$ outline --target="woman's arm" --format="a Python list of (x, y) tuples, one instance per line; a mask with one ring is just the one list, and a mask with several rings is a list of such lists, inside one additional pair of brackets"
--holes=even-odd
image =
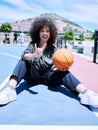
[[(46, 47), (46, 44), (44, 44), (41, 48), (37, 47), (36, 43), (35, 46), (32, 47), (32, 45), (30, 49), (30, 45), (26, 51), (24, 51), (22, 58), (25, 60), (29, 60), (27, 61), (31, 60), (35, 60), (33, 59), (38, 58), (42, 56), (44, 51)], [(32, 49), (31, 50), (31, 48), (32, 48)]]
[(23, 57), (23, 59), (30, 61), (30, 60), (34, 60), (36, 58), (35, 53), (25, 53)]
[(34, 60), (35, 57), (33, 53), (35, 52), (35, 49), (33, 44), (31, 42), (27, 47), (25, 51), (24, 50), (21, 56), (22, 59), (25, 60), (29, 60), (27, 61), (31, 60)]

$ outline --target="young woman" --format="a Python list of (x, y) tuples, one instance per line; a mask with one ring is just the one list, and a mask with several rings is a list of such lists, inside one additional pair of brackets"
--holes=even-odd
[(43, 84), (49, 86), (56, 86), (63, 85), (69, 89), (69, 90), (75, 94), (76, 92), (80, 99), (80, 103), (86, 105), (92, 106), (96, 108), (97, 106), (98, 108), (98, 95), (94, 92), (90, 90), (89, 90), (73, 75), (67, 70), (59, 70), (54, 66), (52, 61), (52, 57), (55, 51), (57, 50), (55, 46), (54, 45), (56, 41), (57, 35), (57, 29), (53, 21), (49, 20), (45, 18), (37, 18), (37, 20), (36, 18), (31, 26), (30, 33), (30, 35), (32, 40), (25, 51), (23, 53), (21, 57), (21, 58), (13, 71), (12, 75), (11, 76), (7, 87), (0, 93), (0, 105), (3, 105), (15, 100), (17, 97), (16, 90), (15, 90), (17, 86), (21, 81), (23, 79), (24, 79), (29, 83), (35, 85), (39, 84)]

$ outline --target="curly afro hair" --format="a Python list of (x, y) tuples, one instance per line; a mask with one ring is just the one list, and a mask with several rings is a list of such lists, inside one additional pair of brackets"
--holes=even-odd
[(32, 40), (33, 43), (39, 43), (40, 41), (40, 34), (39, 34), (41, 29), (45, 26), (48, 26), (50, 31), (50, 37), (47, 44), (50, 45), (55, 44), (57, 36), (58, 32), (57, 34), (57, 29), (53, 21), (49, 19), (41, 17), (37, 18), (36, 18), (31, 25), (30, 32), (30, 36)]

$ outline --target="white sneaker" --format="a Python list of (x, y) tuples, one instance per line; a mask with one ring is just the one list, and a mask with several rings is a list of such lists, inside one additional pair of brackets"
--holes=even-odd
[(0, 105), (4, 105), (10, 103), (8, 102), (14, 101), (17, 97), (16, 90), (10, 87), (5, 88), (1, 93), (0, 91)]
[(98, 108), (98, 94), (97, 94), (91, 90), (86, 91), (84, 94), (79, 94), (80, 99), (80, 103), (86, 105), (91, 106), (97, 108)]

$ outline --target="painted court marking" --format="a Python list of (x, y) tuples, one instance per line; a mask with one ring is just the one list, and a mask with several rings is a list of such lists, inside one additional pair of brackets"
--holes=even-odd
[[(4, 89), (3, 88), (9, 80), (11, 74), (9, 75), (8, 76), (0, 85), (0, 90)], [(21, 59), (18, 57), (8, 53), (0, 52), (1, 55), (6, 55), (14, 58)]]
[(8, 53), (0, 52), (1, 55), (6, 55), (12, 57), (19, 59), (21, 58), (18, 57)]
[(98, 130), (98, 126), (50, 126), (52, 125), (48, 126), (44, 126), (40, 125), (42, 126), (36, 125), (32, 126), (34, 125), (0, 125), (1, 130), (18, 130), (16, 129), (20, 130), (24, 129), (25, 130), (34, 130), (32, 129), (37, 130), (44, 130), (48, 129), (55, 130), (53, 129), (60, 130), (66, 130), (64, 129), (71, 130)]
[[(2, 90), (9, 80), (11, 74), (9, 75), (8, 76), (0, 85), (0, 90)], [(0, 52), (1, 55), (5, 55), (19, 59), (21, 58), (8, 53)], [(93, 108), (91, 107), (92, 112), (98, 117), (98, 109)]]
[(10, 76), (10, 74), (0, 85), (0, 92), (2, 90), (9, 80)]
[(91, 109), (96, 116), (98, 117), (98, 108), (95, 108), (91, 107)]

